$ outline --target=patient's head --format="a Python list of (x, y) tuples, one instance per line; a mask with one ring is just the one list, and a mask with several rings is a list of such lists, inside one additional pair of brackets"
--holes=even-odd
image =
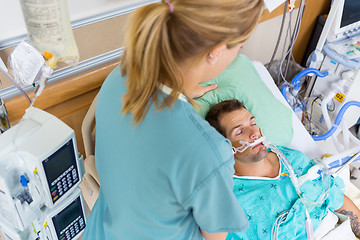
[[(211, 108), (207, 114), (205, 119), (218, 131), (225, 137), (230, 140), (232, 144), (235, 148), (241, 145), (238, 141), (244, 141), (249, 143), (253, 142), (262, 136), (261, 131), (258, 125), (256, 124), (255, 117), (251, 115), (249, 111), (246, 109), (242, 103), (235, 99), (233, 100), (227, 100), (219, 103), (215, 105)], [(256, 162), (264, 159), (268, 154), (265, 146), (261, 143), (260, 143), (252, 147), (247, 148), (244, 152), (236, 152), (235, 159), (244, 162)]]

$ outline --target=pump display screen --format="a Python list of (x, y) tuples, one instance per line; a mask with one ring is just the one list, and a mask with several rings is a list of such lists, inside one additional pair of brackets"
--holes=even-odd
[(340, 26), (341, 28), (352, 24), (357, 22), (360, 21), (360, 1), (358, 0), (345, 0), (343, 12), (341, 21)]
[(53, 154), (46, 159), (42, 162), (44, 169), (45, 174), (47, 179), (51, 196), (54, 203), (71, 188), (79, 181), (79, 174), (77, 169), (75, 152), (72, 139), (71, 139)]
[(74, 201), (63, 210), (53, 217), (52, 219), (58, 239), (63, 240), (71, 240), (81, 232), (85, 227), (84, 215), (82, 210), (80, 197), (77, 197)]

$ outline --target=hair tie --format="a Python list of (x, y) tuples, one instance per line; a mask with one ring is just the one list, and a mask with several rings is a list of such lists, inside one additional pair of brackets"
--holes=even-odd
[(170, 14), (174, 13), (173, 12), (173, 8), (170, 2), (169, 1), (165, 1), (165, 3), (167, 3), (170, 9)]

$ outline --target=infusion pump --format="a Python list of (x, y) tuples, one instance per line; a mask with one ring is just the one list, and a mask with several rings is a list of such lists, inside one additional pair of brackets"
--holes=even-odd
[(52, 115), (36, 108), (30, 108), (20, 123), (0, 135), (0, 228), (0, 240), (20, 239), (25, 240), (49, 240), (53, 239), (66, 240), (78, 239), (85, 227), (86, 217), (81, 191), (78, 186), (84, 173), (82, 157), (78, 155), (74, 131), (64, 123)]

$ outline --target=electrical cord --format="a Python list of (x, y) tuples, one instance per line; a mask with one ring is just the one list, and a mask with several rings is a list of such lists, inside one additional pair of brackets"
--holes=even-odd
[[(304, 0), (302, 0), (300, 4), (299, 10), (296, 21), (294, 29), (293, 34), (291, 34), (291, 23), (292, 16), (292, 12), (290, 12), (290, 16), (288, 30), (286, 35), (285, 40), (282, 57), (281, 57), (279, 70), (281, 78), (277, 79), (279, 80), (282, 79), (282, 82), (287, 82), (286, 78), (288, 74), (289, 66), (291, 61), (295, 61), (292, 53), (294, 45), (298, 36), (303, 15), (305, 7), (304, 4)], [(287, 38), (291, 35), (290, 40), (289, 46), (287, 50), (285, 55), (284, 56), (285, 47), (287, 43)], [(283, 67), (285, 60), (286, 62), (285, 70), (283, 72)], [(277, 84), (279, 85), (282, 83), (278, 81)]]
[(315, 101), (321, 97), (319, 96), (317, 96), (317, 97), (313, 99), (311, 104), (310, 111), (310, 115), (311, 119), (309, 119), (310, 123), (309, 124), (309, 132), (312, 136), (314, 134), (311, 129), (311, 125), (312, 115), (314, 102), (317, 102)]
[[(285, 47), (287, 44), (289, 34), (291, 34), (291, 19), (292, 13), (289, 13), (290, 17), (289, 22), (286, 33), (285, 38), (283, 49), (280, 61), (279, 69), (278, 80), (278, 84), (281, 84), (283, 82), (287, 82), (284, 76), (283, 75), (283, 64), (287, 55), (288, 55), (289, 51), (286, 51), (286, 55), (285, 52)], [(279, 82), (281, 78), (281, 80), (283, 81)], [(288, 43), (291, 44), (291, 43), (292, 42)]]
[(282, 34), (285, 21), (286, 14), (288, 5), (288, 1), (285, 1), (284, 13), (283, 14), (281, 24), (280, 30), (277, 40), (276, 45), (274, 50), (270, 61), (267, 68), (268, 70), (271, 69), (272, 64), (277, 51), (279, 46), (280, 41)]

